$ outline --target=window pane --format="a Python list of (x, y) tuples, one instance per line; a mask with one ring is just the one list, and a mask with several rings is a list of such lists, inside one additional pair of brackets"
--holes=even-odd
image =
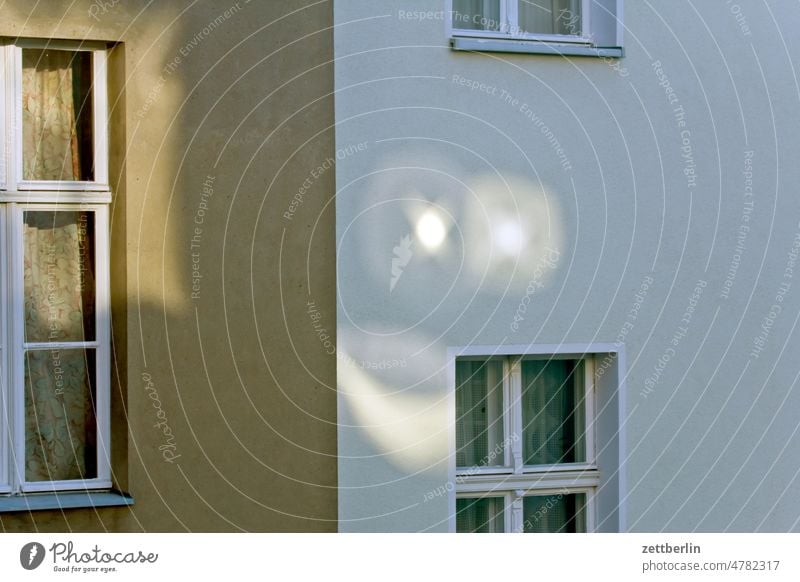
[(456, 462), (458, 467), (499, 466), (504, 465), (503, 418), (503, 362), (498, 360), (486, 360), (482, 361), (457, 361), (456, 366), (456, 439), (457, 443)]
[(92, 74), (92, 52), (43, 49), (22, 49), (22, 141), (23, 179), (28, 180), (93, 180)]
[(581, 0), (518, 0), (519, 29), (521, 33), (540, 34), (581, 35)]
[(88, 479), (97, 478), (97, 427), (95, 415), (95, 350), (69, 349), (53, 350), (25, 351), (25, 480), (29, 482), (61, 480)]
[(95, 310), (94, 213), (89, 211), (24, 211), (24, 252), (25, 340), (31, 342), (93, 341), (95, 337)]
[(523, 448), (523, 460), (526, 465), (533, 465), (580, 462), (585, 461), (584, 433), (585, 429), (583, 391), (583, 383), (580, 378), (582, 367), (576, 360), (525, 360), (522, 364)]
[(453, 28), (457, 29), (476, 30), (499, 31), (501, 26), (500, 19), (500, 0), (453, 0)]
[(504, 517), (503, 512), (504, 498), (485, 498), (481, 499), (469, 498), (456, 499), (456, 533), (502, 533), (504, 529)]
[(586, 494), (552, 494), (554, 495), (526, 496), (523, 500), (523, 533), (586, 533), (585, 514)]

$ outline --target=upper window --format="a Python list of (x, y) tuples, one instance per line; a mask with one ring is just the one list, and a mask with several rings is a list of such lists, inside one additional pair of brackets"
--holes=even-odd
[(471, 35), (477, 33), (518, 38), (549, 39), (576, 42), (588, 42), (590, 34), (589, 21), (589, 0), (452, 0), (452, 26), (454, 33)]
[(105, 82), (106, 53), (84, 43), (19, 41), (5, 47), (5, 142), (7, 149), (0, 181), (6, 191), (108, 191), (106, 110), (107, 98)]
[(455, 443), (456, 485), (455, 529), (459, 532), (585, 532), (594, 529), (594, 498), (599, 479), (594, 450), (594, 366), (592, 357), (529, 356), (457, 358), (455, 366)]
[(450, 14), (449, 24), (453, 48), (463, 50), (525, 52), (612, 57), (622, 57), (622, 0), (449, 0)]
[(107, 140), (106, 51), (99, 47), (76, 43), (27, 40), (1, 45), (0, 92), (3, 162), (0, 172), (0, 426), (0, 493), (110, 489), (109, 434), (110, 335), (108, 261), (108, 217)]

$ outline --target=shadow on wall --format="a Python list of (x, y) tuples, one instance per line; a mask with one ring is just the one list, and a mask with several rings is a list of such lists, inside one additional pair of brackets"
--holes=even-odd
[(133, 508), (6, 515), (0, 521), (3, 531), (109, 530), (114, 531), (335, 531), (337, 514), (335, 356), (327, 353), (307, 312), (311, 300), (326, 317), (330, 336), (335, 338), (334, 175), (325, 171), (308, 185), (290, 221), (283, 216), (308, 177), (334, 155), (331, 3), (253, 2), (206, 2), (180, 7), (142, 1), (119, 3), (51, 2), (32, 11), (19, 1), (4, 4), (9, 23), (28, 22), (20, 34), (50, 37), (54, 14), (65, 15), (57, 36), (122, 40), (111, 76), (122, 88), (117, 100), (112, 94), (112, 164), (117, 163), (112, 227), (115, 355), (122, 382), (114, 386), (115, 482), (136, 497)]

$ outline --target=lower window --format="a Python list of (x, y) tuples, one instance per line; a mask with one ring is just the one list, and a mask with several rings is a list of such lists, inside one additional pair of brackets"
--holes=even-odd
[(533, 356), (472, 357), (457, 358), (455, 362), (455, 493), (455, 531), (469, 533), (523, 532), (528, 533), (580, 533), (594, 531), (594, 500), (599, 481), (594, 442), (594, 361), (592, 356), (537, 355)]
[(530, 495), (523, 497), (523, 533), (583, 533), (587, 532), (586, 521), (586, 493), (553, 493), (549, 494)]
[[(498, 497), (459, 497), (456, 501), (456, 533), (502, 533), (514, 530), (510, 527), (506, 530), (506, 524), (521, 520), (522, 526), (516, 530), (525, 533), (587, 533), (587, 493), (552, 492), (523, 495), (512, 494)], [(521, 500), (521, 513), (515, 521), (513, 514), (516, 510), (514, 500)]]
[(110, 357), (107, 250), (107, 211), (104, 205), (80, 204), (10, 204), (0, 205), (0, 233), (4, 242), (0, 271), (5, 297), (0, 311), (3, 382), (2, 417), (0, 491), (9, 493), (102, 489), (111, 487), (109, 460), (109, 364)]
[(458, 498), (456, 502), (456, 517), (457, 531), (465, 533), (501, 533), (505, 531), (505, 497), (487, 497), (485, 498)]

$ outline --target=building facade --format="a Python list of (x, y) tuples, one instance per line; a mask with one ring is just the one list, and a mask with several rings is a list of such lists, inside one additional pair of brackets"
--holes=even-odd
[[(5, 179), (1, 196), (4, 293), (17, 299), (3, 311), (3, 459), (0, 529), (6, 531), (337, 531), (335, 362), (324, 351), (306, 313), (309, 284), (320, 309), (335, 312), (333, 172), (323, 173), (309, 182), (302, 210), (288, 225), (276, 209), (290, 204), (284, 194), (309, 179), (311, 169), (335, 155), (333, 128), (332, 9), (330, 3), (86, 1), (76, 2), (6, 2), (2, 7), (4, 135)], [(55, 156), (37, 145), (52, 143), (59, 125), (92, 110), (98, 115)], [(30, 337), (17, 322), (24, 311), (26, 321), (44, 318), (45, 338)], [(78, 314), (77, 329), (69, 314), (50, 317), (51, 307), (67, 304)], [(48, 292), (49, 262), (68, 266)], [(89, 163), (74, 172), (63, 151)], [(24, 362), (38, 357), (38, 376)], [(81, 221), (94, 222), (94, 234), (86, 234)], [(11, 268), (29, 269), (15, 280)], [(87, 275), (97, 265), (96, 287)], [(10, 173), (19, 158), (22, 172)]]
[(800, 211), (793, 192), (800, 170), (792, 159), (800, 123), (798, 8), (791, 3), (589, 0), (184, 1), (98, 0), (27, 2), (8, 0), (0, 7), (0, 294), (0, 528), (4, 531), (599, 532), (688, 531), (796, 531), (800, 526), (795, 330), (800, 308), (795, 272), (800, 246)]
[(339, 441), (340, 531), (786, 531), (798, 528), (797, 369), (793, 340), (800, 301), (793, 280), (798, 244), (797, 165), (792, 162), (798, 115), (796, 8), (788, 3), (625, 2), (498, 3), (452, 2), (335, 2), (337, 145), (367, 144), (366, 149), (337, 163), (338, 325)]

